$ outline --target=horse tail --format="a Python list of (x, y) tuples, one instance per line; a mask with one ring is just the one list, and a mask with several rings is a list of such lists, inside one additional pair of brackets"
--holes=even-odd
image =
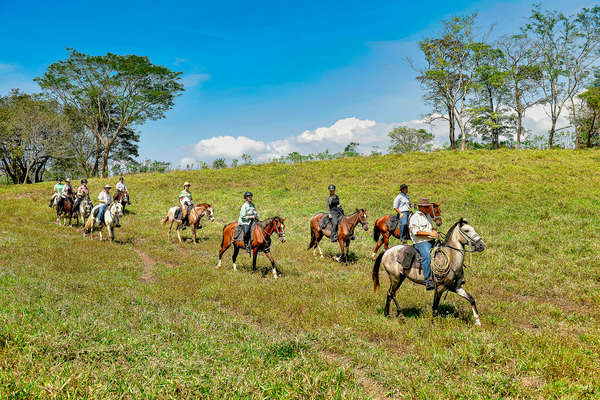
[(379, 271), (381, 262), (383, 257), (386, 251), (382, 251), (378, 256), (374, 264), (372, 274), (372, 278), (374, 285), (374, 290), (375, 292), (380, 285), (379, 278)]
[(94, 221), (93, 220), (94, 217), (91, 215), (90, 215), (87, 220), (84, 227), (84, 231), (85, 233), (89, 233), (91, 231), (93, 224)]
[(377, 220), (374, 225), (373, 235), (373, 239), (376, 243), (377, 242), (379, 241), (380, 233), (381, 233), (377, 223)]
[(317, 242), (316, 236), (314, 230), (313, 228), (312, 230), (312, 223), (311, 226), (311, 238), (308, 249), (310, 249), (315, 246), (316, 246), (316, 240)]

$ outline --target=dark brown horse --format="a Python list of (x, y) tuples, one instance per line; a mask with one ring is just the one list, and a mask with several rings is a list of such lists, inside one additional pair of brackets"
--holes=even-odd
[[(260, 251), (264, 252), (266, 257), (270, 260), (274, 278), (277, 278), (280, 271), (276, 268), (275, 263), (270, 250), (271, 242), (270, 236), (274, 233), (277, 233), (282, 243), (286, 241), (284, 221), (286, 219), (277, 216), (258, 222), (253, 226), (252, 244), (251, 242), (253, 260), (252, 263), (252, 271), (256, 270), (256, 263), (257, 253)], [(233, 244), (234, 246), (234, 252), (232, 256), (233, 269), (237, 270), (236, 260), (239, 250), (245, 248), (243, 239), (234, 242), (234, 234), (238, 224), (236, 221), (225, 226), (223, 230), (223, 236), (219, 253), (219, 259), (216, 268), (221, 267), (221, 259), (226, 250)], [(262, 273), (264, 277), (267, 272)]]
[[(371, 257), (375, 258), (378, 250), (383, 243), (385, 251), (389, 248), (389, 239), (390, 235), (399, 239), (403, 239), (401, 236), (401, 226), (399, 223), (393, 232), (390, 232), (388, 222), (392, 215), (384, 215), (376, 220), (374, 227), (373, 238), (376, 244)], [(439, 227), (442, 223), (441, 210), (438, 203), (432, 203), (424, 212), (431, 217)]]
[(72, 196), (68, 196), (62, 199), (59, 199), (58, 204), (56, 209), (57, 211), (57, 223), (60, 224), (60, 218), (63, 217), (63, 224), (66, 225), (66, 218), (69, 217), (69, 225), (72, 225), (73, 210), (73, 206), (74, 202)]
[(118, 202), (121, 203), (124, 213), (126, 205), (130, 204), (129, 200), (129, 196), (128, 193), (118, 190), (117, 190), (113, 198), (113, 200)]
[[(351, 237), (353, 236), (355, 227), (360, 223), (366, 232), (368, 229), (367, 215), (365, 209), (357, 209), (352, 215), (343, 216), (338, 225), (338, 241), (341, 253), (339, 257), (335, 257), (335, 261), (341, 261), (342, 257), (347, 264)], [(311, 240), (308, 249), (313, 249), (313, 253), (314, 257), (318, 248), (321, 258), (323, 258), (323, 254), (319, 245), (320, 240), (325, 236), (329, 238), (331, 237), (331, 231), (327, 228), (321, 228), (320, 221), (327, 213), (320, 212), (311, 218), (310, 222), (311, 236)]]

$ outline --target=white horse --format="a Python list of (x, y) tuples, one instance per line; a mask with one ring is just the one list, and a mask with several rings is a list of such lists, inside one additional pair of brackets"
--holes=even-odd
[(78, 209), (73, 210), (73, 216), (75, 217), (77, 225), (79, 225), (79, 217), (81, 217), (81, 225), (85, 224), (86, 220), (91, 214), (93, 208), (93, 204), (88, 194), (86, 194), (81, 200), (77, 208)]
[(98, 218), (94, 217), (94, 211), (100, 207), (100, 205), (93, 208), (91, 214), (88, 218), (83, 231), (84, 232), (84, 236), (89, 233), (91, 239), (93, 236), (93, 232), (97, 224), (100, 229), (99, 235), (101, 241), (103, 240), (102, 231), (102, 225), (106, 226), (110, 240), (114, 240), (113, 229), (123, 215), (123, 206), (118, 202), (113, 202), (105, 211), (102, 223)]

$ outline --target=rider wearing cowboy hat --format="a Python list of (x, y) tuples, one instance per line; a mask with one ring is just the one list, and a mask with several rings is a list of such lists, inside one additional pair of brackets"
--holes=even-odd
[(183, 190), (179, 193), (178, 199), (181, 205), (183, 213), (182, 224), (182, 231), (189, 225), (189, 210), (192, 205), (193, 207), (192, 198), (192, 194), (190, 188), (191, 184), (186, 181), (183, 186)]
[(421, 264), (424, 275), (424, 282), (427, 290), (431, 290), (435, 289), (435, 285), (432, 280), (431, 271), (431, 261), (430, 250), (432, 249), (434, 240), (439, 238), (438, 234), (434, 229), (434, 224), (427, 212), (432, 205), (428, 198), (420, 198), (418, 204), (418, 211), (414, 213), (410, 219), (409, 226), (410, 235), (416, 249), (420, 254), (422, 259)]
[(239, 226), (241, 226), (244, 231), (244, 242), (247, 252), (250, 253), (251, 249), (250, 237), (251, 229), (252, 225), (257, 222), (258, 216), (257, 211), (252, 201), (254, 195), (250, 192), (244, 192), (244, 199), (245, 201), (240, 210), (240, 213), (238, 221)]
[(405, 238), (407, 233), (408, 227), (409, 216), (411, 212), (410, 207), (410, 199), (408, 195), (408, 187), (405, 183), (400, 186), (400, 192), (394, 200), (393, 203), (393, 207), (397, 214), (397, 218), (399, 219), (400, 229), (401, 234), (400, 235), (404, 243), (406, 242)]
[(111, 203), (112, 197), (111, 199), (110, 191), (111, 187), (108, 183), (104, 186), (104, 190), (99, 193), (98, 198), (100, 205), (98, 215), (98, 220), (100, 221), (100, 225), (101, 224), (105, 223), (103, 219), (106, 207), (108, 207)]

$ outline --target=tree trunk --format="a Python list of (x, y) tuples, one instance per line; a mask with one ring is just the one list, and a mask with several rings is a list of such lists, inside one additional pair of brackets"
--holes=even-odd
[(4, 169), (8, 176), (12, 181), (14, 184), (18, 184), (19, 182), (16, 175), (15, 174), (12, 170), (9, 163), (5, 160), (7, 159), (2, 158), (2, 162), (4, 165)]
[(461, 151), (464, 151), (466, 148), (466, 128), (461, 118), (454, 116), (456, 117), (455, 120), (458, 124), (461, 132)]
[(95, 140), (95, 159), (93, 169), (91, 174), (95, 176), (99, 174), (99, 169), (100, 149), (100, 143), (98, 138), (96, 135)]
[(27, 167), (25, 172), (25, 176), (24, 176), (22, 184), (26, 184), (29, 182), (27, 182), (29, 178), (29, 173), (30, 175), (31, 168), (34, 163), (32, 161)]
[(594, 133), (595, 123), (596, 118), (596, 114), (594, 112), (594, 116), (593, 114), (591, 124), (588, 134), (587, 139), (587, 147), (590, 148), (592, 147), (591, 141)]
[(451, 107), (448, 107), (448, 112), (449, 132), (449, 138), (451, 149), (456, 149), (455, 134), (455, 127), (454, 114)]
[(579, 142), (579, 137), (578, 126), (576, 116), (576, 111), (575, 106), (574, 99), (575, 98), (571, 97), (571, 102), (572, 114), (573, 124), (575, 132), (575, 148), (577, 149), (580, 147)]
[(548, 142), (548, 146), (549, 150), (553, 145), (553, 141), (556, 127), (557, 117), (552, 116), (551, 119), (551, 128), (549, 132)]
[(102, 173), (101, 177), (105, 178), (108, 177), (108, 160), (110, 147), (109, 146), (105, 146), (103, 153), (102, 162)]
[(521, 148), (522, 127), (522, 117), (523, 119), (522, 111), (517, 111), (517, 150), (520, 150)]

